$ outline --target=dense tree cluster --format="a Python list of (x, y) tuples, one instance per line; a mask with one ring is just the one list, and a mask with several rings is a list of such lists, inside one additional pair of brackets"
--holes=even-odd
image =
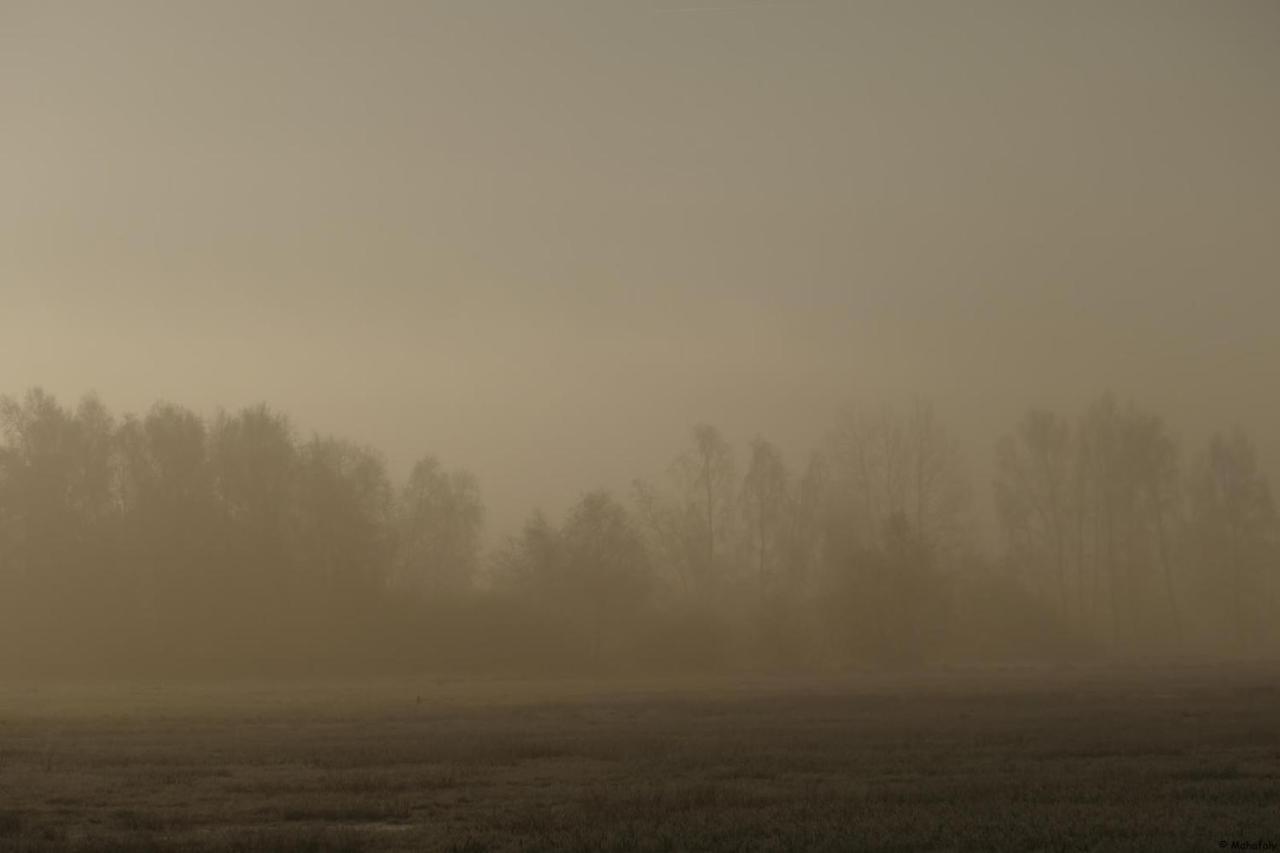
[(116, 420), (92, 397), (71, 411), (37, 389), (20, 400), (0, 400), (0, 606), (4, 627), (4, 659), (13, 664), (40, 659), (74, 662), (101, 660), (107, 667), (132, 658), (216, 668), (292, 663), (305, 657), (318, 638), (328, 651), (378, 620), (392, 582), (423, 589), (455, 588), (474, 566), (482, 512), (475, 483), (465, 474), (446, 472), (430, 457), (419, 462), (402, 489), (394, 489), (380, 455), (347, 441), (318, 437), (301, 440), (285, 417), (261, 405), (206, 420), (177, 406), (158, 404), (147, 415)]
[(1007, 543), (1005, 563), (1077, 632), (1111, 649), (1139, 654), (1165, 649), (1243, 653), (1274, 645), (1277, 635), (1274, 613), (1280, 601), (1280, 526), (1267, 481), (1258, 464), (1252, 442), (1240, 431), (1213, 435), (1206, 449), (1185, 465), (1169, 429), (1160, 417), (1106, 396), (1073, 421), (1045, 411), (1031, 411), (999, 447), (996, 499)]
[(559, 522), (535, 511), (521, 533), (483, 554), (483, 507), (476, 479), (426, 456), (397, 485), (377, 452), (344, 440), (299, 436), (286, 418), (262, 405), (206, 418), (169, 404), (117, 420), (93, 397), (70, 409), (38, 389), (0, 402), (0, 666), (11, 672), (138, 672), (397, 671), (428, 668), (527, 671), (749, 666), (919, 665), (997, 660), (1055, 660), (1102, 655), (1268, 654), (1278, 648), (1280, 522), (1252, 445), (1241, 431), (1217, 436), (1187, 464), (1161, 418), (1105, 396), (1076, 419), (1033, 410), (998, 445), (993, 493), (1003, 542), (994, 556), (974, 544), (973, 490), (956, 443), (929, 406), (847, 412), (799, 470), (791, 470), (778, 446), (758, 437), (742, 454), (713, 426), (701, 425), (658, 482), (635, 481), (631, 495), (589, 492)]

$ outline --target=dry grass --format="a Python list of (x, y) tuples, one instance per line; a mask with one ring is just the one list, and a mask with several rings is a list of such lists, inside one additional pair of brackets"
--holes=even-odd
[(376, 850), (1216, 850), (1220, 840), (1280, 842), (1280, 683), (1272, 669), (1189, 668), (982, 673), (738, 681), (613, 684), (476, 682), (269, 686), (29, 686), (0, 688), (0, 849), (310, 851)]

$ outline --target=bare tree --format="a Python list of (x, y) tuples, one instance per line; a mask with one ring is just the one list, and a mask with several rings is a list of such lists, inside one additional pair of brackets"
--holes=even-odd
[[(1024, 417), (1014, 434), (1003, 438), (997, 450), (996, 503), (1012, 559), (1019, 564), (1044, 569), (1051, 567), (1059, 607), (1064, 614), (1068, 612), (1068, 542), (1074, 519), (1073, 491), (1074, 451), (1070, 425), (1065, 419), (1047, 411), (1033, 410)], [(1079, 591), (1079, 576), (1077, 571), (1076, 586)]]
[(926, 402), (917, 401), (904, 413), (887, 406), (872, 412), (847, 410), (828, 437), (826, 445), (835, 499), (841, 502), (846, 519), (857, 538), (867, 545), (881, 542), (890, 518), (901, 515), (910, 520), (917, 535), (924, 537), (941, 555), (955, 550), (967, 534), (966, 509), (969, 489), (956, 443)]
[(651, 545), (651, 549), (660, 566), (673, 576), (684, 599), (688, 601), (707, 592), (700, 569), (706, 558), (703, 530), (704, 519), (693, 504), (671, 500), (646, 481), (636, 480), (633, 484), (633, 497), (639, 522)]
[(1242, 648), (1259, 634), (1266, 614), (1274, 612), (1277, 559), (1280, 555), (1280, 523), (1267, 479), (1260, 469), (1253, 444), (1241, 430), (1225, 435), (1215, 434), (1196, 465), (1190, 481), (1190, 511), (1188, 535), (1208, 591), (1224, 601), (1237, 645)]
[(453, 594), (469, 588), (478, 562), (484, 512), (477, 482), (467, 471), (446, 471), (434, 457), (427, 456), (415, 464), (399, 497), (397, 508), (399, 578), (422, 591), (438, 594)]
[(1156, 415), (1134, 411), (1129, 414), (1127, 428), (1129, 464), (1138, 494), (1140, 522), (1147, 532), (1148, 541), (1154, 536), (1154, 550), (1148, 545), (1149, 562), (1155, 563), (1161, 578), (1175, 641), (1180, 647), (1184, 641), (1182, 619), (1170, 545), (1171, 528), (1176, 522), (1180, 506), (1180, 478), (1177, 447), (1162, 418)]
[(701, 423), (693, 429), (693, 446), (679, 457), (673, 465), (673, 471), (683, 484), (688, 504), (700, 519), (703, 557), (699, 574), (703, 585), (710, 582), (716, 573), (718, 545), (727, 539), (732, 510), (735, 467), (732, 449), (716, 427)]
[(813, 452), (802, 475), (796, 484), (787, 523), (784, 528), (783, 550), (785, 563), (795, 587), (801, 594), (810, 594), (815, 570), (821, 563), (826, 546), (824, 534), (830, 503), (829, 469), (824, 456)]
[(751, 445), (751, 461), (743, 482), (741, 504), (746, 519), (761, 599), (765, 597), (773, 562), (777, 557), (790, 509), (790, 503), (788, 476), (781, 454), (773, 443), (757, 438)]
[(1109, 393), (1090, 406), (1078, 423), (1075, 446), (1076, 550), (1082, 573), (1087, 565), (1095, 625), (1102, 621), (1112, 644), (1150, 642), (1156, 639), (1163, 622), (1171, 626), (1175, 641), (1183, 633), (1174, 562), (1170, 541), (1179, 511), (1177, 447), (1161, 419), (1129, 404), (1123, 407)]

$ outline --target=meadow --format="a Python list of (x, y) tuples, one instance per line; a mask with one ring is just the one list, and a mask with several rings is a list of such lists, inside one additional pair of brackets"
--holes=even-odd
[(11, 684), (0, 686), (0, 850), (462, 851), (1151, 850), (1273, 849), (1280, 841), (1280, 672), (1268, 665), (946, 670), (919, 674), (848, 673), (786, 677), (528, 681), (423, 679), (359, 683), (87, 684)]

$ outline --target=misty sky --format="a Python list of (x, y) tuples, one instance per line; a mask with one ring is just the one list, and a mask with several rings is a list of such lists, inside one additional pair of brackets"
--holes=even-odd
[(265, 399), (309, 430), (345, 435), (385, 449), (397, 473), (422, 452), (477, 472), (500, 530), (514, 525), (537, 503), (556, 513), (585, 489), (659, 475), (697, 420), (717, 422), (736, 441), (772, 436), (800, 459), (846, 401), (929, 395), (968, 441), (981, 487), (992, 440), (1030, 404), (1074, 411), (1108, 387), (1168, 415), (1189, 439), (1212, 425), (1245, 424), (1274, 461), (1280, 438), (1280, 3), (927, 3), (539, 0), (421, 2), (63, 2), (0, 0), (0, 394), (39, 384), (69, 401), (95, 389), (114, 410), (141, 410), (160, 397), (206, 412)]

